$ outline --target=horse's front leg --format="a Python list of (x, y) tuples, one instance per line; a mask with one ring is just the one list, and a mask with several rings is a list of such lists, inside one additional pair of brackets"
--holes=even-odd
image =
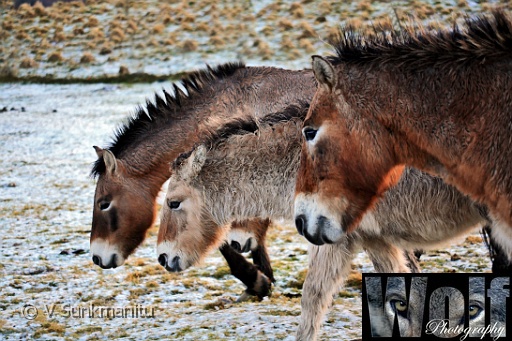
[(308, 341), (316, 339), (322, 320), (326, 313), (328, 308), (332, 302), (334, 293), (338, 290), (342, 282), (347, 276), (350, 270), (350, 265), (357, 249), (354, 240), (347, 238), (338, 244), (328, 244), (320, 247), (310, 244), (308, 253), (309, 259), (309, 267), (307, 276), (303, 286), (301, 305), (301, 314), (299, 326), (297, 334), (297, 340), (301, 340)]
[(239, 253), (226, 243), (224, 243), (219, 249), (226, 260), (231, 270), (232, 275), (239, 279), (243, 283), (247, 286), (245, 293), (239, 298), (239, 302), (247, 299), (248, 295), (252, 295), (256, 296), (260, 299), (270, 294), (271, 286), (271, 282), (269, 278), (259, 270), (257, 266), (247, 261), (243, 255)]

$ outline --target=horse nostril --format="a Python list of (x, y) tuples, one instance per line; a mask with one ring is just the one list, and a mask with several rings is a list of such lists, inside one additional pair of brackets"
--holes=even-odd
[(166, 255), (168, 254), (162, 253), (164, 254), (160, 254), (158, 258), (158, 261), (161, 266), (166, 267), (167, 263), (168, 256)]
[(118, 258), (117, 254), (113, 254), (113, 255), (110, 262), (107, 267), (110, 268), (116, 268), (117, 266), (117, 258)]
[(180, 266), (180, 258), (179, 256), (175, 256), (172, 260), (170, 266), (171, 270), (176, 272), (180, 272), (182, 270)]
[(92, 260), (94, 264), (100, 266), (101, 262), (101, 258), (99, 256), (95, 255), (93, 255)]
[(304, 229), (306, 225), (306, 218), (304, 215), (300, 215), (296, 217), (295, 221), (295, 225), (298, 232), (302, 237), (304, 234)]
[(246, 242), (242, 250), (243, 253), (251, 251), (252, 238), (249, 238)]
[(236, 251), (239, 253), (243, 252), (242, 251), (241, 244), (239, 242), (235, 241), (231, 241), (231, 247)]

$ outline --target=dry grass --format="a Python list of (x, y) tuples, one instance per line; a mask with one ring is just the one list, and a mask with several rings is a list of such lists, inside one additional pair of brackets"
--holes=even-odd
[(183, 52), (190, 52), (195, 51), (198, 49), (199, 45), (197, 41), (189, 39), (186, 40), (179, 44), (179, 46)]
[(155, 34), (161, 34), (165, 29), (165, 25), (160, 23), (153, 26), (152, 32)]
[(118, 43), (122, 42), (125, 38), (125, 34), (122, 29), (118, 27), (114, 27), (114, 28), (110, 30), (109, 35), (110, 40), (114, 42), (114, 43)]
[(85, 27), (97, 27), (99, 25), (99, 21), (97, 17), (95, 16), (91, 16), (90, 18), (89, 16), (87, 23), (86, 22)]
[(50, 53), (47, 58), (47, 61), (53, 63), (62, 62), (64, 59), (61, 52), (59, 51), (54, 51)]
[(38, 63), (36, 61), (29, 57), (25, 57), (21, 60), (20, 64), (20, 68), (28, 69), (32, 68), (36, 68), (38, 65)]
[(94, 27), (92, 28), (91, 28), (87, 36), (88, 39), (95, 40), (103, 39), (105, 35), (103, 29), (99, 27)]
[(80, 63), (84, 64), (88, 64), (94, 62), (95, 60), (95, 58), (93, 54), (89, 52), (84, 52), (80, 59)]

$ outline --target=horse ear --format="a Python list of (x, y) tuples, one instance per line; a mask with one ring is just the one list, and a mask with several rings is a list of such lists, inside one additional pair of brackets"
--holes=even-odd
[(189, 180), (197, 176), (201, 170), (206, 160), (206, 153), (207, 151), (205, 145), (200, 145), (194, 149), (186, 160), (183, 161), (175, 170), (177, 174), (181, 179), (185, 180)]
[(97, 146), (93, 146), (93, 147), (95, 150), (98, 157), (99, 158), (103, 158), (103, 149)]
[(107, 171), (112, 175), (116, 170), (117, 166), (117, 162), (116, 158), (112, 152), (106, 149), (104, 149), (103, 152), (103, 159), (105, 163)]
[(327, 86), (331, 91), (336, 86), (337, 82), (337, 75), (332, 65), (329, 61), (322, 57), (315, 54), (312, 58), (312, 67), (315, 77), (320, 84)]

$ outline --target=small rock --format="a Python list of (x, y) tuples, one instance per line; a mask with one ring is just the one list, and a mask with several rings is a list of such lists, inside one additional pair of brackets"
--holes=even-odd
[(74, 255), (78, 255), (86, 253), (84, 249), (65, 249), (60, 252), (60, 255), (69, 255), (73, 254)]
[(122, 65), (121, 65), (119, 69), (119, 75), (126, 75), (130, 74), (130, 72), (128, 68), (126, 66)]
[(55, 113), (57, 112), (57, 109), (53, 109), (52, 112)]
[(22, 271), (23, 275), (34, 275), (43, 274), (41, 273), (52, 271), (52, 269), (48, 267), (44, 266), (37, 266), (37, 267), (26, 269), (25, 269)]
[(7, 107), (2, 107), (4, 108), (0, 109), (0, 112), (7, 112), (8, 111)]

